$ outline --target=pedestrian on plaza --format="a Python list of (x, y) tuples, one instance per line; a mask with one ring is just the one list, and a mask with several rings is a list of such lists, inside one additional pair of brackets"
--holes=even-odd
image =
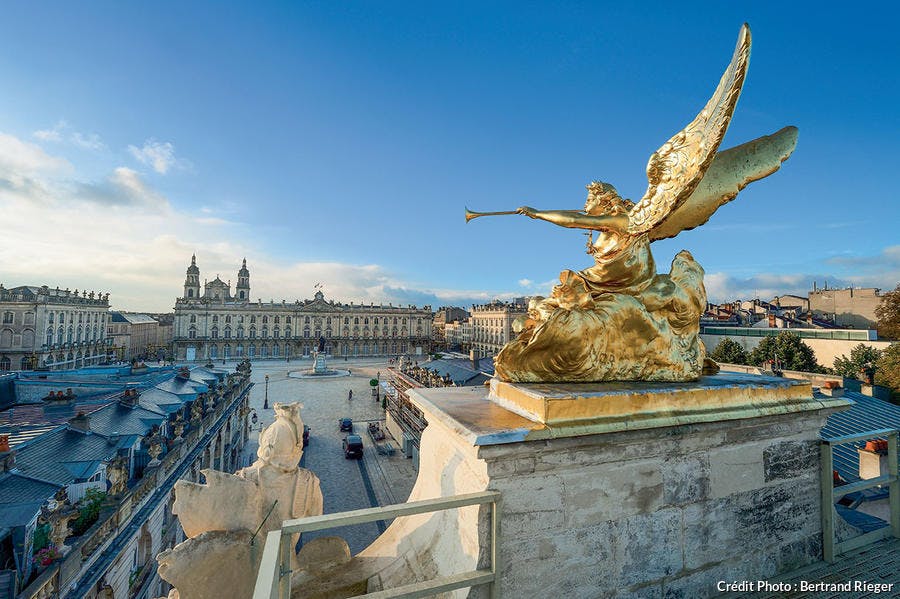
[(348, 401), (352, 400), (353, 394), (352, 388), (348, 394)]

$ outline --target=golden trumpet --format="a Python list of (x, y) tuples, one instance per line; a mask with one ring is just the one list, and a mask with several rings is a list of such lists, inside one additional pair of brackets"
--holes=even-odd
[(465, 218), (467, 223), (472, 219), (484, 216), (501, 215), (510, 215), (517, 214), (517, 211), (509, 211), (487, 212), (477, 212), (471, 211), (466, 208), (465, 211)]

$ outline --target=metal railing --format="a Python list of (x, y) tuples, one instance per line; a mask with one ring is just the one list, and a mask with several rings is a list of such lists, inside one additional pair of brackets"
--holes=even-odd
[[(820, 448), (823, 543), (823, 560), (834, 563), (836, 556), (877, 541), (890, 536), (900, 539), (900, 478), (898, 478), (898, 431), (894, 429), (879, 429), (856, 434), (822, 439)], [(849, 494), (884, 485), (888, 485), (890, 512), (890, 525), (841, 542), (835, 541), (835, 519), (837, 515), (834, 505), (837, 500)], [(835, 487), (833, 470), (834, 466), (833, 447), (837, 445), (886, 437), (888, 442), (888, 452), (887, 457), (888, 473), (875, 478), (867, 479)]]
[(292, 534), (420, 514), (428, 513), (469, 506), (491, 504), (491, 528), (490, 569), (482, 569), (446, 576), (429, 581), (419, 582), (377, 592), (358, 596), (367, 599), (409, 599), (428, 596), (438, 593), (490, 583), (492, 599), (499, 599), (498, 576), (498, 552), (497, 543), (500, 521), (498, 505), (500, 492), (485, 491), (442, 498), (431, 499), (325, 515), (284, 521), (280, 530), (271, 531), (267, 535), (252, 599), (289, 599), (291, 594), (291, 560), (293, 552)]

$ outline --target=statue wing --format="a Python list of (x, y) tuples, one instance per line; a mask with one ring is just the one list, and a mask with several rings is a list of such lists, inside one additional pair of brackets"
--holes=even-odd
[(771, 135), (765, 136), (718, 153), (704, 176), (691, 195), (662, 222), (651, 229), (649, 235), (651, 241), (673, 237), (682, 231), (703, 225), (719, 207), (735, 198), (742, 189), (752, 182), (764, 178), (778, 170), (783, 162), (791, 155), (797, 143), (798, 131), (796, 127), (786, 127)]
[(651, 155), (647, 168), (649, 184), (644, 196), (630, 211), (628, 233), (637, 234), (648, 231), (664, 220), (689, 197), (697, 186), (713, 160), (726, 131), (737, 102), (746, 74), (749, 63), (751, 38), (749, 26), (745, 23), (741, 29), (733, 56), (715, 91), (703, 109), (694, 120)]

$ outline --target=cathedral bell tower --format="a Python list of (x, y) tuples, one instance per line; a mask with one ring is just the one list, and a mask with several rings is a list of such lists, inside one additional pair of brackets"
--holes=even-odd
[(249, 280), (250, 276), (249, 270), (247, 269), (246, 258), (243, 258), (242, 266), (238, 273), (238, 279), (236, 287), (236, 299), (238, 300), (249, 301), (250, 297), (250, 284)]
[(200, 285), (199, 281), (200, 273), (199, 269), (196, 264), (196, 256), (192, 255), (191, 263), (186, 272), (186, 279), (184, 285), (184, 299), (198, 299), (200, 296)]

